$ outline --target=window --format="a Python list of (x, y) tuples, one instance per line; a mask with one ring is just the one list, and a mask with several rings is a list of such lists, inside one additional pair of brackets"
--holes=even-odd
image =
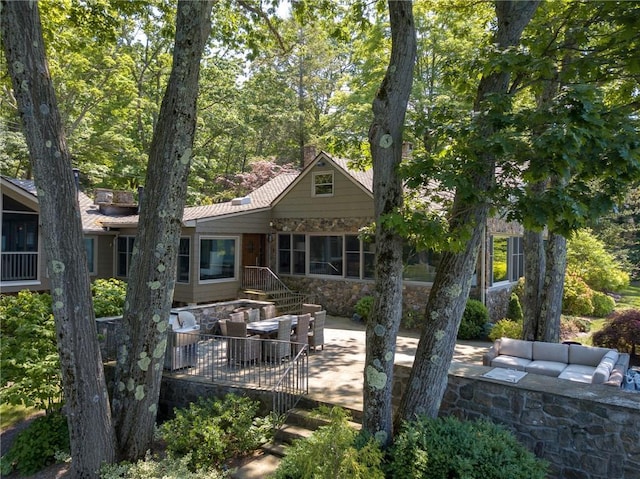
[(309, 241), (309, 273), (314, 274), (323, 275), (342, 276), (343, 272), (343, 236), (310, 236)]
[(332, 196), (334, 192), (334, 181), (333, 172), (314, 172), (312, 176), (313, 176), (313, 196)]
[(441, 258), (441, 254), (430, 250), (419, 251), (406, 243), (403, 247), (403, 279), (406, 281), (433, 282), (435, 278), (437, 268)]
[(177, 260), (177, 282), (182, 283), (188, 283), (190, 274), (190, 238), (182, 237), (180, 239)]
[(94, 275), (96, 274), (96, 238), (90, 238), (84, 237), (84, 245), (86, 253), (88, 265), (89, 274)]
[(514, 282), (524, 275), (524, 255), (522, 238), (518, 237), (510, 237), (492, 236), (491, 241), (492, 246), (491, 251), (490, 263), (491, 271), (491, 284), (510, 281)]
[(297, 274), (304, 275), (306, 271), (306, 236), (298, 234), (278, 234), (278, 272), (282, 274)]
[(373, 279), (375, 271), (375, 243), (370, 242), (365, 240), (361, 241), (357, 235), (345, 235), (345, 254), (346, 264), (345, 277)]
[(32, 281), (38, 279), (38, 215), (9, 197), (2, 195), (2, 242), (1, 246), (2, 256), (1, 281)]
[(201, 281), (209, 280), (228, 279), (234, 279), (236, 272), (236, 244), (237, 240), (234, 238), (204, 238), (200, 240), (200, 270), (199, 277)]
[(128, 275), (135, 238), (134, 236), (119, 236), (117, 240), (117, 265), (116, 274), (120, 277), (128, 277)]

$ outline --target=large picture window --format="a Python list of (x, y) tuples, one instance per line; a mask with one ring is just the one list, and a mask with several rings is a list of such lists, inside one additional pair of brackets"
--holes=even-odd
[(236, 253), (237, 249), (236, 246), (237, 240), (234, 238), (202, 238), (200, 241), (200, 272), (199, 277), (201, 281), (225, 279), (234, 279), (236, 274), (236, 266), (237, 262)]
[(419, 251), (414, 247), (405, 244), (403, 248), (403, 279), (406, 281), (433, 282), (435, 278), (437, 268), (441, 258), (440, 254), (430, 250)]
[(340, 276), (343, 275), (343, 236), (310, 236), (309, 241), (310, 245), (309, 250), (309, 274)]
[(298, 234), (278, 234), (278, 272), (281, 274), (297, 274), (304, 275), (306, 271), (306, 236)]
[(494, 284), (504, 282), (514, 282), (524, 275), (524, 255), (522, 238), (518, 237), (494, 236), (491, 239), (491, 253), (490, 257), (491, 273), (491, 283)]
[(177, 282), (182, 283), (188, 283), (190, 274), (190, 238), (182, 237), (180, 240), (177, 261)]

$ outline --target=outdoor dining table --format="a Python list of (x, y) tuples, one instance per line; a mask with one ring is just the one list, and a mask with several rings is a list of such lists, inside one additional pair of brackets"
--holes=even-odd
[(257, 334), (263, 337), (267, 337), (272, 336), (278, 332), (279, 322), (282, 319), (291, 318), (292, 322), (292, 330), (294, 330), (297, 325), (298, 315), (283, 315), (271, 319), (247, 323), (247, 332), (250, 334)]

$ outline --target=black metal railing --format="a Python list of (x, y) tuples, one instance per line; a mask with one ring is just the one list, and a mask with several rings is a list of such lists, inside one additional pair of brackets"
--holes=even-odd
[(5, 282), (12, 281), (17, 281), (38, 280), (38, 252), (3, 252), (1, 255), (1, 281)]
[(301, 293), (291, 290), (269, 267), (245, 266), (243, 272), (242, 287), (245, 291), (248, 290), (258, 291), (264, 293), (269, 299), (275, 303), (280, 314), (297, 313), (301, 311), (302, 304), (307, 302), (307, 296)]

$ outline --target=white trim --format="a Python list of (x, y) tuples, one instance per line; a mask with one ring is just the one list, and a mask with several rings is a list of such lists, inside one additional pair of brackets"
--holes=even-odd
[[(232, 236), (228, 235), (224, 236), (214, 235), (198, 235), (197, 238), (198, 242), (197, 275), (197, 284), (209, 284), (227, 282), (237, 282), (239, 279), (239, 275), (241, 247), (241, 236)], [(200, 260), (202, 255), (201, 240), (235, 240), (234, 251), (234, 273), (233, 277), (229, 277), (213, 279), (201, 279), (201, 275)]]
[[(333, 170), (324, 170), (322, 171), (316, 171), (312, 172), (312, 179), (311, 183), (312, 193), (312, 197), (333, 197), (335, 194), (335, 176)], [(320, 176), (330, 175), (331, 179), (330, 183), (324, 183), (316, 184), (316, 178)], [(331, 185), (331, 193), (317, 193), (317, 186), (324, 187)]]

